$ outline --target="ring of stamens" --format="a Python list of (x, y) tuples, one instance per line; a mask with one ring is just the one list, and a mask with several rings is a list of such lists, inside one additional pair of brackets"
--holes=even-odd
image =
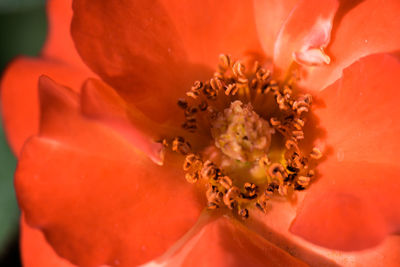
[[(256, 62), (251, 70), (247, 70), (241, 62), (232, 60), (231, 56), (221, 55), (218, 69), (210, 80), (203, 82), (197, 80), (186, 94), (187, 98), (178, 100), (178, 106), (183, 109), (185, 118), (181, 127), (190, 133), (200, 132), (213, 135), (216, 145), (212, 145), (214, 150), (225, 160), (218, 163), (210, 160), (210, 155), (203, 151), (193, 152), (189, 142), (182, 137), (176, 137), (172, 140), (163, 140), (164, 145), (170, 147), (173, 151), (186, 156), (183, 165), (186, 180), (190, 183), (195, 183), (201, 180), (205, 181), (207, 189), (205, 194), (208, 202), (208, 209), (215, 209), (225, 207), (233, 211), (243, 218), (248, 218), (250, 207), (255, 207), (266, 213), (268, 209), (268, 204), (271, 198), (290, 197), (294, 192), (306, 189), (315, 178), (315, 168), (322, 154), (317, 148), (313, 148), (311, 152), (307, 153), (300, 148), (299, 143), (305, 138), (303, 129), (306, 123), (306, 115), (310, 110), (312, 99), (310, 94), (300, 95), (294, 92), (294, 79), (290, 79), (286, 82), (280, 83), (272, 79), (271, 72), (263, 68)], [(226, 119), (221, 114), (230, 112), (234, 105), (238, 101), (246, 104), (249, 108), (243, 112), (250, 114), (246, 119), (255, 117), (258, 121), (258, 115), (253, 115), (253, 108), (261, 114), (259, 119), (263, 123), (263, 130), (255, 133), (257, 137), (267, 138), (267, 134), (273, 134), (272, 138), (279, 139), (282, 144), (279, 149), (274, 148), (268, 151), (269, 144), (262, 147), (263, 151), (251, 147), (246, 157), (237, 157), (230, 152), (226, 152), (218, 142), (219, 138), (224, 138), (224, 134), (235, 140), (226, 130), (222, 135), (220, 128), (216, 137), (212, 129), (218, 121)], [(251, 165), (248, 177), (237, 177), (237, 174), (228, 168), (226, 162), (230, 165)], [(266, 103), (272, 103), (268, 99), (273, 101), (276, 108), (269, 114), (262, 114)], [(235, 144), (241, 154), (243, 147), (240, 140), (239, 145)], [(256, 178), (260, 170), (262, 179)], [(253, 140), (244, 143), (255, 145)], [(265, 133), (269, 126), (273, 131)], [(232, 126), (228, 120), (227, 125)]]

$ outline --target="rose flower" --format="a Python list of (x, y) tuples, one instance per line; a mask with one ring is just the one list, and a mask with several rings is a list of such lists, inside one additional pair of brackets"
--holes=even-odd
[(181, 1), (147, 0), (139, 1), (52, 0), (48, 2), (49, 26), (48, 38), (39, 58), (17, 58), (9, 66), (1, 80), (2, 113), (8, 140), (19, 161), (15, 176), (17, 196), (22, 212), (22, 256), (25, 266), (134, 266), (138, 265), (193, 266), (391, 266), (400, 265), (400, 193), (398, 152), (400, 148), (400, 108), (398, 104), (400, 77), (398, 50), (400, 46), (400, 4), (397, 0), (377, 1), (257, 0)]

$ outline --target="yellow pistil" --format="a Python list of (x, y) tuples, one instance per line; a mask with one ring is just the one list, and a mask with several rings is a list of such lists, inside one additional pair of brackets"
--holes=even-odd
[(281, 83), (272, 79), (270, 71), (263, 68), (257, 61), (251, 70), (247, 70), (243, 64), (226, 55), (221, 55), (218, 69), (210, 80), (202, 82), (197, 80), (186, 94), (187, 99), (180, 99), (177, 104), (183, 109), (185, 118), (182, 127), (191, 134), (206, 134), (212, 138), (210, 145), (199, 151), (193, 151), (189, 142), (182, 137), (176, 137), (172, 140), (164, 140), (165, 146), (186, 157), (182, 167), (186, 173), (185, 177), (188, 182), (195, 183), (201, 180), (208, 187), (205, 193), (209, 209), (228, 208), (243, 218), (248, 217), (253, 206), (266, 213), (271, 198), (290, 198), (296, 190), (305, 190), (315, 178), (315, 167), (322, 154), (316, 147), (307, 153), (300, 148), (299, 143), (306, 138), (303, 130), (312, 101), (311, 95), (297, 93), (292, 79), (286, 79), (287, 82)]

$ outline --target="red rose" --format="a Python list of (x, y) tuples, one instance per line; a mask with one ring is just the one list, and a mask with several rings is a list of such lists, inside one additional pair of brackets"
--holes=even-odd
[[(300, 265), (329, 266), (334, 264), (388, 266), (400, 265), (399, 250), (400, 200), (399, 165), (397, 153), (400, 149), (400, 108), (398, 104), (400, 77), (399, 46), (400, 4), (397, 0), (329, 1), (306, 0), (302, 1), (182, 1), (167, 0), (133, 1), (129, 0), (111, 1), (73, 0), (73, 19), (69, 1), (53, 0), (48, 2), (49, 20), (49, 36), (40, 58), (18, 58), (9, 67), (2, 79), (2, 110), (7, 137), (19, 160), (15, 182), (18, 199), (22, 212), (22, 253), (25, 266), (96, 266), (100, 265), (131, 266), (149, 262), (177, 266), (295, 266)], [(238, 210), (247, 220), (242, 220), (228, 209), (207, 210), (203, 183), (193, 185), (187, 182), (182, 167), (183, 156), (165, 149), (161, 141), (182, 134), (179, 124), (182, 115), (175, 103), (196, 80), (205, 81), (211, 77), (222, 52), (247, 61), (258, 60), (267, 69), (271, 69), (279, 85), (287, 83), (286, 75), (297, 69), (299, 76), (298, 86), (308, 91), (316, 99), (313, 112), (304, 131), (306, 145), (315, 145), (323, 151), (324, 159), (316, 168), (319, 177), (307, 190), (293, 194), (298, 201), (271, 201), (271, 209), (265, 214), (255, 209)], [(199, 131), (183, 135), (200, 154), (210, 142), (210, 134)], [(246, 118), (261, 118), (250, 110)]]

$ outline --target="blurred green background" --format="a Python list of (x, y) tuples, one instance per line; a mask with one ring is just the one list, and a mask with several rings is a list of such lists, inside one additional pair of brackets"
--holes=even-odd
[[(2, 73), (10, 61), (17, 55), (25, 55), (34, 56), (38, 54), (45, 39), (46, 33), (46, 29), (45, 0), (0, 0), (0, 69)], [(18, 249), (19, 213), (13, 186), (13, 174), (16, 164), (16, 160), (8, 147), (2, 128), (0, 130), (0, 266), (20, 266), (19, 253)]]

